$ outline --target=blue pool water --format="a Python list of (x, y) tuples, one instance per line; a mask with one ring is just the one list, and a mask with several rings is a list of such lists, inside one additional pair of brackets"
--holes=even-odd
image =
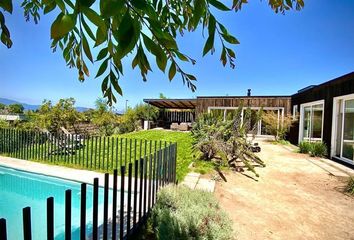
[[(32, 239), (46, 239), (46, 199), (51, 196), (54, 197), (54, 220), (55, 230), (54, 228), (55, 239), (64, 239), (65, 201), (65, 190), (72, 189), (72, 239), (79, 239), (80, 193), (80, 183), (47, 176), (17, 170), (0, 166), (0, 218), (5, 218), (7, 223), (7, 229), (8, 239), (23, 239), (22, 212), (23, 207), (31, 206), (32, 234)], [(87, 185), (87, 235), (89, 236), (91, 232), (92, 218), (92, 203), (93, 185)], [(103, 223), (103, 188), (99, 188), (99, 224)], [(112, 193), (110, 190), (110, 200)]]

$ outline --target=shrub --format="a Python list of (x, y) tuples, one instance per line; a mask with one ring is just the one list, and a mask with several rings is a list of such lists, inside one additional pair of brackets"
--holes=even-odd
[(165, 240), (178, 239), (210, 239), (225, 240), (232, 239), (232, 230), (230, 221), (225, 212), (221, 210), (216, 200), (212, 194), (198, 190), (194, 190), (184, 187), (169, 186), (163, 189), (162, 189), (158, 196), (157, 202), (152, 212), (152, 222), (156, 235), (157, 239)]
[(273, 111), (267, 111), (263, 113), (262, 114), (262, 124), (264, 124), (267, 133), (273, 135), (276, 141), (284, 139), (286, 135), (294, 121), (293, 117), (290, 115), (286, 115), (282, 117), (282, 121), (280, 124), (278, 121), (279, 116)]
[(325, 157), (327, 154), (327, 147), (325, 143), (321, 142), (315, 142), (311, 143), (311, 148), (310, 155), (316, 157)]
[(346, 188), (346, 192), (350, 193), (350, 194), (354, 195), (354, 177), (352, 176), (349, 180), (348, 184)]
[(311, 143), (306, 141), (302, 141), (301, 143), (300, 141), (299, 148), (299, 152), (302, 153), (309, 153), (311, 150)]
[(309, 153), (311, 156), (316, 157), (323, 157), (327, 155), (327, 147), (325, 143), (321, 142), (310, 142), (304, 141), (299, 143), (299, 152), (302, 153)]
[(251, 141), (247, 136), (248, 133), (253, 132), (256, 125), (251, 125), (252, 120), (260, 121), (260, 112), (257, 112), (255, 117), (250, 108), (242, 112), (242, 106), (232, 112), (231, 119), (227, 119), (223, 120), (216, 116), (212, 113), (199, 116), (197, 120), (193, 125), (192, 129), (193, 145), (194, 150), (201, 151), (203, 159), (211, 160), (212, 159), (217, 159), (217, 163), (221, 166), (228, 165), (238, 171), (243, 171), (243, 167), (254, 173), (258, 178), (258, 175), (255, 170), (255, 166), (265, 166), (264, 162), (256, 155), (252, 151), (252, 146)]

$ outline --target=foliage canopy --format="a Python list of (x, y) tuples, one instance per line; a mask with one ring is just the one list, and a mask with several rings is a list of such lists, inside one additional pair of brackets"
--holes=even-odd
[[(118, 80), (124, 74), (122, 60), (131, 53), (135, 54), (131, 62), (132, 68), (139, 67), (143, 81), (147, 81), (147, 72), (152, 71), (148, 55), (152, 55), (155, 59), (158, 69), (167, 74), (170, 82), (178, 73), (184, 82), (193, 92), (196, 88), (195, 83), (196, 77), (182, 69), (181, 62), (189, 62), (195, 65), (195, 60), (186, 54), (181, 52), (176, 39), (178, 35), (182, 36), (187, 31), (192, 32), (201, 27), (208, 34), (202, 51), (203, 55), (215, 52), (215, 39), (221, 42), (221, 50), (220, 59), (223, 65), (229, 64), (234, 69), (236, 55), (231, 46), (240, 43), (216, 17), (215, 11), (239, 11), (248, 0), (232, 0), (232, 6), (227, 6), (219, 0), (173, 0), (167, 1), (159, 0), (28, 0), (23, 0), (21, 5), (24, 10), (24, 15), (27, 22), (31, 19), (37, 24), (40, 19), (41, 15), (50, 13), (58, 14), (51, 26), (52, 51), (60, 49), (68, 66), (78, 69), (78, 80), (83, 81), (90, 76), (87, 62), (99, 62), (100, 66), (95, 76), (102, 79), (102, 91), (109, 103), (116, 102), (115, 91), (122, 96), (122, 90)], [(13, 0), (1, 0), (0, 5), (0, 16), (1, 42), (9, 48), (13, 45), (10, 32), (6, 24), (4, 12), (13, 13)], [(284, 13), (288, 10), (293, 9), (300, 10), (304, 5), (304, 0), (267, 0), (269, 6), (277, 13)], [(100, 50), (98, 55), (94, 56), (91, 51), (94, 47)]]

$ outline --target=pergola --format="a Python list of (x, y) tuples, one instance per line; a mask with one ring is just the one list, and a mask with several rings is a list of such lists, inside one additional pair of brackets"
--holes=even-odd
[(144, 102), (159, 108), (164, 109), (196, 109), (197, 99), (143, 99)]

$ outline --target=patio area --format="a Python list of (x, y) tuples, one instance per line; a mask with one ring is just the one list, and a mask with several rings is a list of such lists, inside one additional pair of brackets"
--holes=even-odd
[(337, 167), (336, 163), (330, 165), (324, 161), (303, 154), (295, 153), (291, 147), (273, 144), (265, 141), (261, 141), (262, 152), (258, 154), (266, 163), (267, 167), (256, 169), (260, 176), (257, 180), (240, 174), (226, 174), (227, 182), (217, 182), (215, 194), (219, 200), (221, 205), (231, 216), (236, 239), (312, 239), (317, 240), (354, 239), (354, 197), (347, 195), (343, 192), (350, 174), (354, 174), (354, 170), (343, 171), (344, 167)]

